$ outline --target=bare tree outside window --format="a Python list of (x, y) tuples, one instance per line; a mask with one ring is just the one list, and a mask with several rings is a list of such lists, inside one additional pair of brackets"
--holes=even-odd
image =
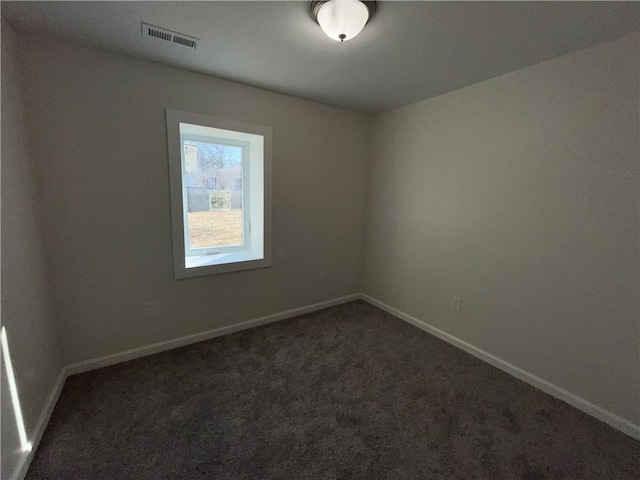
[(210, 171), (216, 171), (233, 164), (241, 163), (240, 149), (237, 147), (232, 147), (209, 143), (196, 143), (199, 163), (203, 172)]

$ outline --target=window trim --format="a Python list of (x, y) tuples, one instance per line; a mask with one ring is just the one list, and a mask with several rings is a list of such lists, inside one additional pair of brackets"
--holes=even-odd
[[(205, 115), (174, 110), (166, 108), (165, 112), (167, 133), (171, 218), (174, 277), (178, 279), (268, 267), (272, 264), (271, 246), (272, 200), (272, 128)], [(253, 239), (248, 249), (232, 251), (235, 247), (226, 247), (226, 251), (215, 254), (189, 258), (189, 262), (192, 266), (187, 269), (184, 207), (183, 164), (182, 140), (180, 130), (180, 123), (190, 124), (261, 136), (263, 141), (263, 156), (262, 169), (257, 168), (257, 172), (262, 171), (263, 188), (262, 201), (263, 219), (262, 217), (263, 231), (261, 249), (256, 248), (257, 243), (256, 232), (250, 235)], [(243, 203), (252, 185), (249, 174), (245, 177), (243, 161)], [(250, 151), (247, 166), (250, 172), (252, 160)], [(251, 229), (250, 220), (245, 222), (245, 228)], [(251, 199), (246, 206), (251, 210)], [(248, 210), (246, 219), (252, 219)]]

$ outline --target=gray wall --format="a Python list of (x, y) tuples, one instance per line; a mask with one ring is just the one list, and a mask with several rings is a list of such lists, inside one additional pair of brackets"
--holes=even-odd
[[(38, 185), (42, 192), (43, 225), (49, 254), (52, 284), (66, 363), (81, 361), (195, 333), (361, 291), (365, 193), (364, 177), (369, 145), (371, 121), (370, 117), (185, 71), (42, 39), (25, 38), (24, 58), (30, 116), (38, 167)], [(174, 281), (172, 263), (165, 107), (273, 127), (273, 264), (271, 268)], [(145, 318), (142, 304), (147, 300), (157, 301), (157, 317)]]
[[(2, 21), (2, 76), (1, 81), (2, 115), (1, 150), (2, 155), (1, 198), (1, 246), (1, 321), (6, 330), (28, 436), (31, 441), (35, 425), (63, 367), (54, 325), (39, 224), (40, 199), (34, 186), (32, 157), (29, 152), (23, 105), (21, 73), (17, 63), (16, 36), (12, 29)], [(19, 444), (13, 409), (7, 387), (3, 361), (1, 408), (2, 416), (2, 476), (10, 474), (19, 459)]]
[[(633, 422), (640, 423), (638, 210), (639, 96), (638, 34), (623, 38), (380, 115), (375, 118), (372, 163), (370, 168), (364, 281), (366, 293)], [(463, 297), (462, 311), (454, 313), (449, 304), (453, 295)]]

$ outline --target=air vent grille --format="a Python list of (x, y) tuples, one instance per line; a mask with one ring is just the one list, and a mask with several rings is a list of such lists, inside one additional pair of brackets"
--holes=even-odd
[(187, 38), (176, 35), (174, 35), (173, 40), (174, 43), (176, 43), (187, 46), (191, 48), (197, 48), (197, 42), (198, 41)]
[(142, 22), (141, 27), (142, 25), (141, 31), (142, 35), (184, 46), (195, 49), (197, 49), (200, 39), (164, 28), (152, 25)]

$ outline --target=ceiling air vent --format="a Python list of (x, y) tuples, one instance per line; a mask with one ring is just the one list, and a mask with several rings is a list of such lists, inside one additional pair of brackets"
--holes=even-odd
[(200, 39), (164, 28), (152, 25), (142, 22), (142, 29), (141, 31), (142, 35), (150, 37), (195, 49), (197, 49)]

